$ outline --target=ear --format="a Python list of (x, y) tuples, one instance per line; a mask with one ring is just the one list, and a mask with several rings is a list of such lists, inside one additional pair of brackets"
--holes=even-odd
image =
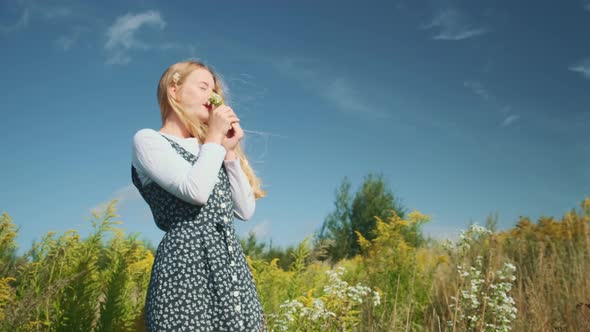
[(174, 84), (168, 87), (168, 93), (173, 99), (177, 100), (177, 88), (175, 84)]

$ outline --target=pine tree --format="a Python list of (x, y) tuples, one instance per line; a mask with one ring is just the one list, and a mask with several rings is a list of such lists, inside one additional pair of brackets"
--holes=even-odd
[(320, 230), (317, 234), (315, 245), (328, 243), (328, 255), (334, 263), (343, 258), (349, 258), (361, 252), (356, 231), (360, 232), (365, 239), (372, 240), (374, 236), (371, 231), (375, 228), (376, 216), (384, 220), (396, 213), (402, 219), (405, 215), (405, 210), (395, 197), (387, 185), (382, 174), (374, 174), (370, 173), (365, 178), (361, 187), (352, 199), (350, 192), (351, 183), (347, 176), (336, 191), (335, 208), (325, 219)]

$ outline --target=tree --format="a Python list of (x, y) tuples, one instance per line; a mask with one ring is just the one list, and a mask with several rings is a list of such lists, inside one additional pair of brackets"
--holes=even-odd
[(351, 182), (346, 176), (336, 192), (335, 210), (326, 217), (316, 238), (316, 244), (329, 242), (328, 255), (334, 263), (343, 258), (349, 258), (359, 253), (361, 249), (355, 231), (359, 232), (366, 239), (371, 240), (376, 236), (371, 232), (375, 227), (377, 217), (385, 220), (395, 212), (400, 218), (404, 218), (405, 210), (395, 198), (385, 182), (382, 174), (367, 174), (361, 187), (352, 199), (350, 193)]
[(249, 256), (254, 259), (261, 257), (263, 255), (266, 244), (264, 243), (259, 243), (256, 237), (256, 233), (251, 230), (248, 234), (247, 238), (238, 237), (241, 245), (246, 256)]
[(353, 232), (350, 221), (351, 211), (351, 200), (349, 192), (351, 186), (349, 178), (345, 177), (336, 193), (335, 210), (326, 217), (319, 233), (314, 247), (321, 243), (328, 242), (327, 256), (331, 258), (334, 262), (342, 258), (347, 256), (348, 250), (351, 248), (353, 239), (352, 236)]

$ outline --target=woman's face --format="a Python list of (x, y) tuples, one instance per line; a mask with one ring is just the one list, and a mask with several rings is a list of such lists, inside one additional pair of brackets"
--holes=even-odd
[(214, 80), (212, 75), (207, 69), (199, 68), (189, 73), (180, 90), (180, 96), (178, 96), (181, 104), (185, 110), (190, 116), (195, 117), (201, 122), (206, 123), (209, 117), (209, 113), (213, 107), (208, 102), (209, 98), (212, 94), (214, 87)]

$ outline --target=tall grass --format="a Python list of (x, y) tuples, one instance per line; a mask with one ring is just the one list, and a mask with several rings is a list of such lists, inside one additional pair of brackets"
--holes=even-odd
[[(386, 220), (376, 219), (375, 237), (369, 240), (356, 233), (362, 252), (355, 257), (334, 262), (323, 260), (321, 244), (312, 245), (309, 237), (296, 246), (283, 251), (275, 247), (267, 250), (252, 237), (241, 241), (248, 255), (247, 259), (272, 330), (281, 331), (590, 331), (590, 197), (561, 218), (543, 217), (536, 222), (522, 216), (512, 229), (494, 232), (494, 221), (488, 220), (488, 228), (472, 224), (462, 233), (458, 241), (413, 241), (423, 224), (429, 222), (430, 217), (415, 210), (404, 219), (394, 215)], [(93, 232), (83, 240), (75, 229), (59, 234), (52, 232), (45, 235), (22, 256), (16, 255), (18, 229), (6, 212), (0, 217), (0, 331), (145, 331), (143, 307), (154, 254), (152, 245), (138, 240), (137, 234), (127, 235), (116, 226), (115, 199), (100, 213), (92, 213)]]
[[(3, 269), (0, 284), (0, 330), (35, 331), (135, 331), (134, 321), (141, 313), (151, 266), (153, 262), (153, 255), (141, 242), (136, 239), (137, 235), (126, 236), (113, 225), (121, 223), (115, 220), (114, 208), (115, 200), (106, 207), (102, 216), (94, 212), (92, 222), (94, 230), (85, 240), (74, 230), (70, 230), (56, 238), (54, 232), (48, 233), (21, 258), (4, 254), (8, 248), (16, 248), (14, 238), (16, 234), (14, 224), (6, 213), (0, 219), (0, 238), (4, 239), (0, 254), (3, 258), (2, 265), (11, 267)], [(114, 235), (110, 241), (105, 241), (106, 235)]]

